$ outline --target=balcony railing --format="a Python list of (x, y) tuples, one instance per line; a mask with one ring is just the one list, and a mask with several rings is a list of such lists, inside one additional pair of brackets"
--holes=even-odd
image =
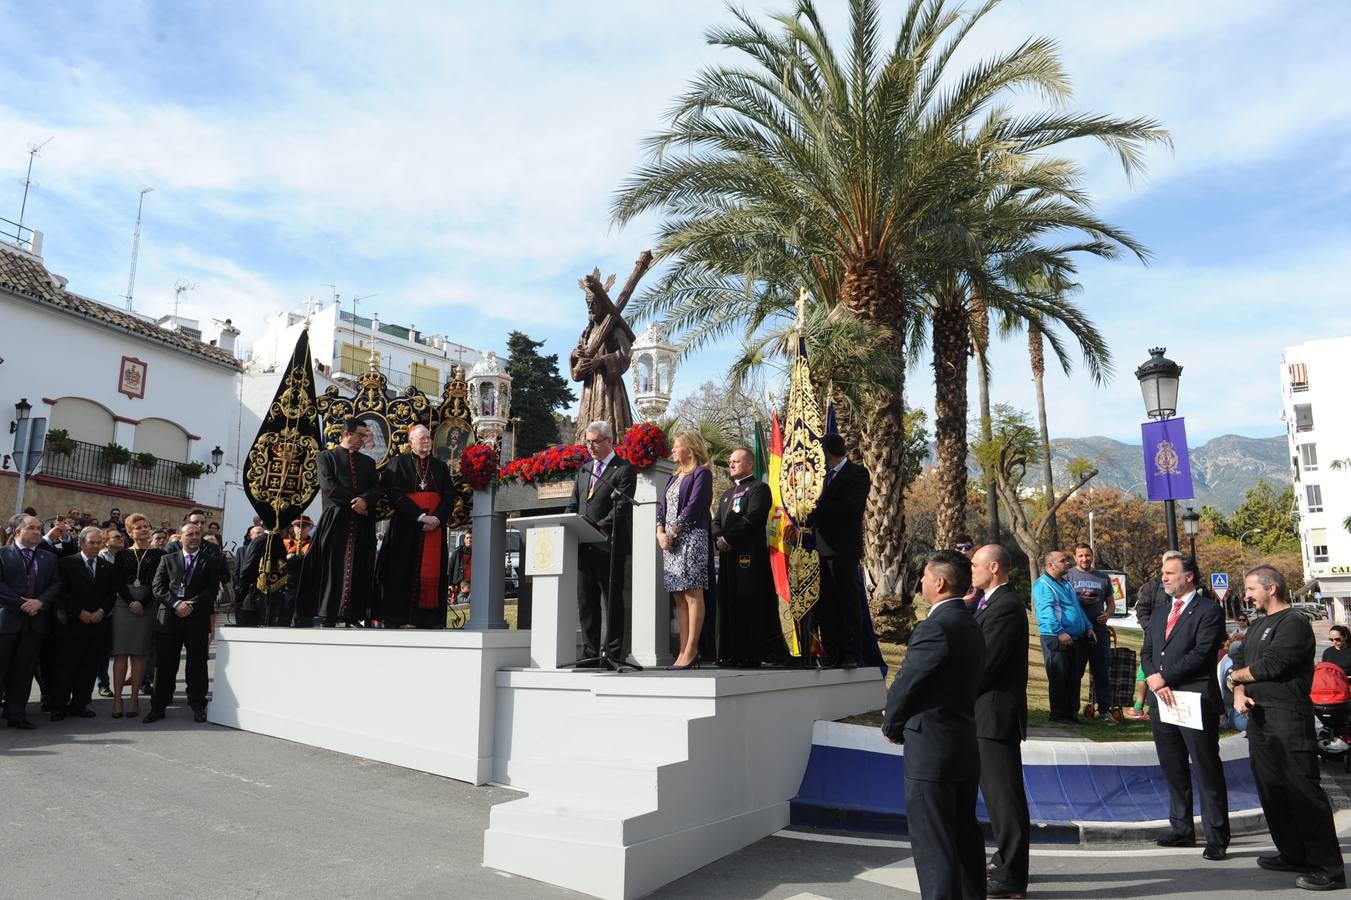
[(188, 499), (192, 498), (194, 479), (187, 478), (178, 469), (179, 463), (161, 460), (149, 467), (143, 467), (133, 459), (125, 464), (115, 465), (106, 460), (103, 446), (80, 441), (72, 441), (73, 449), (68, 453), (56, 453), (49, 441), (45, 448), (41, 468), (42, 474), (90, 484), (108, 485), (162, 496)]

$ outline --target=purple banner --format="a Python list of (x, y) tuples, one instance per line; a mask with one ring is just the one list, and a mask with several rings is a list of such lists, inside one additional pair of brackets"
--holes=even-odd
[(1152, 501), (1190, 499), (1195, 498), (1190, 469), (1184, 417), (1161, 421), (1142, 423), (1141, 428), (1144, 458), (1144, 473), (1148, 499)]

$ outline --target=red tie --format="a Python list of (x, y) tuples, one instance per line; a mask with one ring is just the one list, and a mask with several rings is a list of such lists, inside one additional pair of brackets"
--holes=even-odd
[(1169, 638), (1179, 618), (1184, 605), (1184, 601), (1176, 598), (1173, 602), (1173, 606), (1166, 623), (1165, 639)]

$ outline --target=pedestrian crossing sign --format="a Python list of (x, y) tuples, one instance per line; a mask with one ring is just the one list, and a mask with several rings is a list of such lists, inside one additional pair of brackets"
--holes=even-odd
[(1229, 587), (1229, 578), (1228, 573), (1217, 572), (1210, 575), (1211, 587), (1221, 601), (1225, 600)]

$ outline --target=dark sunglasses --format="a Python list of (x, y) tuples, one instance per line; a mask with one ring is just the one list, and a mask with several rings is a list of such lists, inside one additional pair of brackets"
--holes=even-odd
[(971, 543), (960, 543), (955, 545), (955, 549), (961, 551), (970, 550), (975, 546)]

